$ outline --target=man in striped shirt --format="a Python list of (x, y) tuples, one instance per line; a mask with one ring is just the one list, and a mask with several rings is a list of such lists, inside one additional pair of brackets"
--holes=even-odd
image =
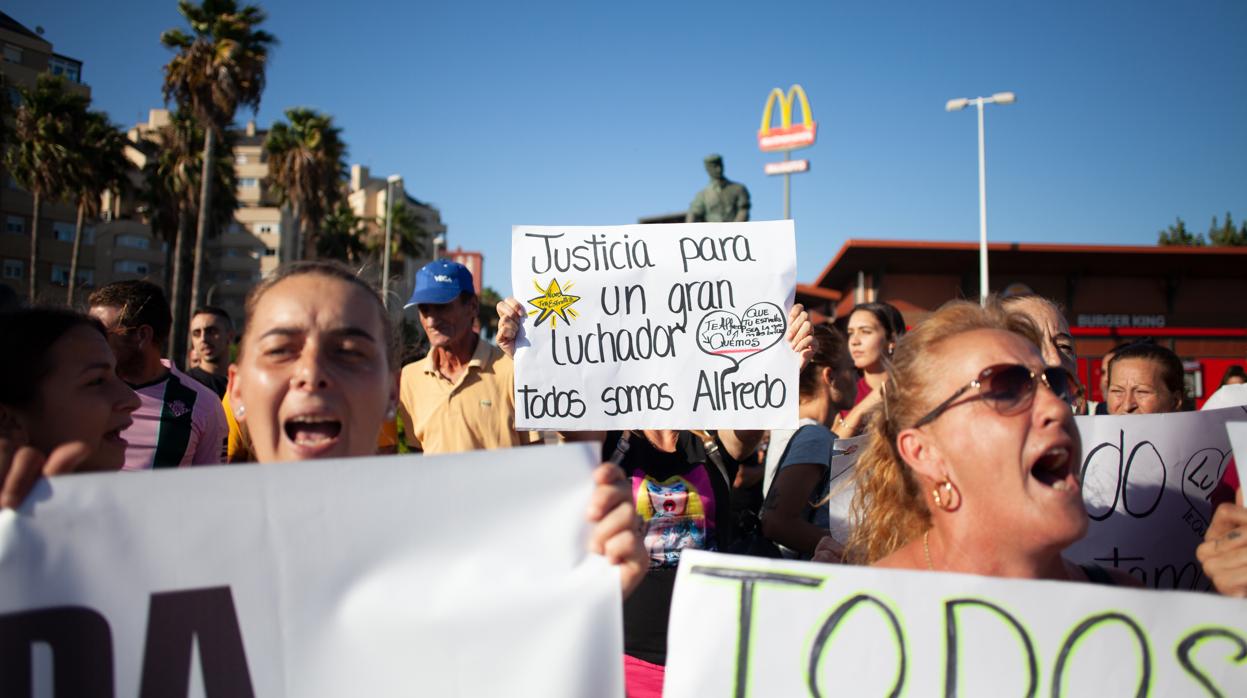
[(171, 326), (171, 312), (162, 290), (147, 281), (119, 281), (98, 288), (89, 298), (90, 314), (100, 320), (108, 331), (108, 342), (116, 357), (118, 374), (139, 396), (142, 405), (132, 414), (133, 425), (121, 434), (127, 442), (124, 471), (221, 463), (228, 427), (221, 401), (212, 390), (180, 371), (161, 355)]

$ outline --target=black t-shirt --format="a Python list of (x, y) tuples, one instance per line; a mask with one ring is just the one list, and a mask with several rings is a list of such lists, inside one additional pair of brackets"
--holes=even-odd
[[(631, 480), (638, 513), (646, 523), (644, 543), (650, 555), (650, 569), (640, 584), (624, 604), (625, 653), (648, 662), (665, 665), (668, 619), (678, 563), (683, 549), (717, 550), (733, 536), (730, 500), (730, 484), (721, 470), (707, 459), (705, 448), (699, 439), (688, 431), (679, 431), (675, 453), (659, 451), (639, 432), (634, 432), (619, 465)], [(614, 460), (621, 432), (610, 432), (603, 443), (603, 460)]]
[(223, 398), (228, 385), (228, 378), (207, 372), (197, 367), (186, 370), (186, 374), (213, 390), (219, 398)]

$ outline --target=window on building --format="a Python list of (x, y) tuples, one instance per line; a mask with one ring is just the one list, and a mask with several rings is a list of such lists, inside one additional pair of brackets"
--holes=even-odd
[(11, 259), (5, 259), (3, 262), (3, 278), (16, 280), (24, 278), (24, 266), (25, 262), (21, 260)]
[[(14, 87), (11, 86), (4, 89), (9, 102), (12, 107), (16, 108), (21, 106), (22, 100), (21, 93)], [(10, 188), (16, 188), (16, 183)]]
[(17, 63), (21, 63), (22, 59), (22, 49), (16, 46), (6, 44), (3, 49), (4, 59), (6, 62)]
[(247, 154), (240, 153), (235, 156), (235, 164), (246, 164), (249, 162)]
[(75, 224), (55, 221), (52, 224), (53, 235), (56, 240), (62, 242), (67, 242), (72, 243), (74, 238)]
[(115, 260), (114, 265), (114, 273), (148, 274), (148, 263), (134, 260), (123, 260)]
[(276, 224), (260, 224), (258, 227), (258, 233), (263, 234), (276, 234), (280, 232), (280, 226)]
[(86, 245), (93, 245), (95, 242), (95, 226), (84, 226), (82, 242)]
[(133, 235), (120, 235), (115, 238), (115, 246), (142, 249), (148, 249), (150, 241), (145, 237)]
[[(61, 286), (67, 286), (69, 277), (69, 267), (65, 265), (53, 264), (51, 270), (51, 283)], [(89, 269), (79, 268), (77, 274), (77, 285), (82, 286), (93, 286), (93, 269)]]
[(20, 216), (10, 216), (12, 215), (6, 217), (5, 226), (5, 233), (21, 234), (25, 233), (24, 218)]
[(268, 257), (277, 256), (277, 250), (273, 248), (265, 248), (263, 252), (263, 256)]
[(80, 64), (53, 56), (49, 60), (49, 70), (53, 75), (62, 76), (68, 81), (76, 83), (80, 82), (80, 74), (81, 68)]
[(239, 178), (239, 186), (244, 187), (253, 188), (258, 186), (258, 179), (249, 177)]

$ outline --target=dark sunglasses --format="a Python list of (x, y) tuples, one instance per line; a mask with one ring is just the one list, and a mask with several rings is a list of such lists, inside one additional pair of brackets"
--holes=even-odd
[(1018, 413), (1031, 407), (1039, 381), (1064, 401), (1068, 403), (1069, 389), (1069, 376), (1063, 369), (1052, 367), (1046, 368), (1038, 374), (1025, 366), (1016, 364), (998, 364), (986, 368), (972, 381), (958, 390), (946, 400), (932, 410), (914, 424), (915, 428), (931, 423), (954, 405), (955, 401), (971, 389), (978, 390), (978, 398), (989, 402), (998, 413), (1006, 416)]

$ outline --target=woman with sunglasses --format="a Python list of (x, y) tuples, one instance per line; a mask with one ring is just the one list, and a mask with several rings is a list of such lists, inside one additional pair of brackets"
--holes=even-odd
[(986, 309), (961, 300), (944, 305), (903, 339), (896, 350), (880, 413), (871, 425), (871, 440), (856, 466), (855, 527), (846, 552), (850, 560), (884, 567), (962, 572), (1004, 577), (1130, 583), (1127, 577), (1096, 568), (1082, 568), (1063, 559), (1062, 551), (1085, 534), (1089, 525), (1079, 486), (1080, 441), (1071, 411), (1064, 398), (1067, 375), (1063, 369), (1046, 367), (1036, 343), (1040, 336), (1030, 322), (991, 303)]

